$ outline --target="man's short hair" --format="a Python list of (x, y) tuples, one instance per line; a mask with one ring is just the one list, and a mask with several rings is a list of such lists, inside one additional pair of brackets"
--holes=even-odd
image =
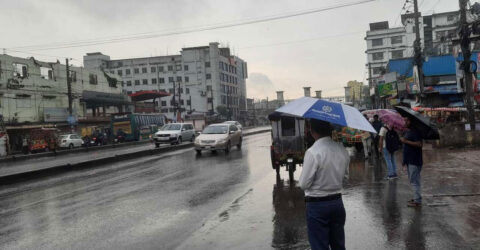
[(310, 121), (311, 127), (312, 130), (318, 134), (322, 136), (331, 136), (332, 132), (332, 127), (330, 123), (323, 121), (315, 119), (311, 119)]
[(373, 117), (374, 119), (378, 119), (379, 117), (376, 113)]

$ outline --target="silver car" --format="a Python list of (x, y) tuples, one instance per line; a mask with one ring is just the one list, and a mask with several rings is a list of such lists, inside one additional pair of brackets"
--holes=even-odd
[(227, 124), (231, 124), (235, 125), (241, 130), (243, 129), (241, 124), (237, 121), (226, 121), (223, 123)]
[(193, 124), (187, 123), (171, 123), (165, 125), (157, 132), (156, 132), (152, 138), (156, 146), (159, 147), (161, 143), (170, 144), (180, 144), (184, 141), (189, 141), (193, 142), (195, 139), (195, 133), (194, 129)]
[(79, 135), (75, 134), (69, 134), (65, 135), (61, 135), (59, 139), (59, 147), (62, 148), (67, 148), (71, 149), (75, 147), (81, 147), (84, 143), (84, 142), (80, 137)]
[(242, 142), (242, 131), (235, 125), (222, 123), (224, 124), (213, 124), (206, 127), (203, 131), (196, 139), (194, 144), (197, 154), (201, 154), (202, 150), (208, 150), (214, 152), (217, 150), (223, 150), (227, 153), (229, 152), (232, 146), (236, 146), (241, 150)]

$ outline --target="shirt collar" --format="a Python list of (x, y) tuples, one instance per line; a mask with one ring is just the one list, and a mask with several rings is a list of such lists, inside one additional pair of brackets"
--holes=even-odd
[(326, 143), (326, 142), (331, 140), (331, 137), (327, 136), (325, 137), (320, 138), (313, 144), (322, 144)]

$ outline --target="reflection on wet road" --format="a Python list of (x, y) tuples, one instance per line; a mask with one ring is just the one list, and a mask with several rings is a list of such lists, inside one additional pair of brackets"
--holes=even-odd
[[(199, 157), (190, 149), (103, 166), (88, 170), (81, 170), (39, 180), (4, 186), (0, 188), (0, 249), (250, 249), (307, 249), (308, 245), (305, 222), (305, 207), (302, 190), (288, 180), (288, 174), (282, 171), (281, 177), (277, 179), (269, 159), (270, 134), (261, 134), (245, 138), (242, 151), (234, 150), (228, 155), (220, 152), (215, 155), (206, 153)], [(478, 195), (480, 171), (475, 154), (469, 151), (427, 151), (424, 155), (428, 163), (424, 168), (423, 175), (425, 206), (420, 209), (406, 208), (406, 201), (411, 198), (411, 192), (405, 173), (399, 169), (400, 178), (395, 181), (384, 181), (385, 167), (381, 160), (366, 161), (361, 158), (353, 158), (350, 168), (350, 178), (343, 197), (347, 213), (346, 236), (347, 249), (477, 249), (480, 244), (480, 200)], [(294, 175), (299, 176), (301, 167)]]

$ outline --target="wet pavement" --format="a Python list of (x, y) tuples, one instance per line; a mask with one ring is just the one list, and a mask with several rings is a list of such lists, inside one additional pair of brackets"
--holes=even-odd
[[(278, 179), (271, 167), (269, 157), (270, 134), (248, 136), (241, 151), (236, 149), (227, 155), (220, 152), (214, 155), (206, 152), (198, 158), (192, 148), (98, 167), (94, 169), (80, 170), (37, 180), (0, 187), (0, 249), (308, 249), (302, 189), (289, 182), (287, 173), (283, 171)], [(385, 170), (382, 161), (353, 158), (350, 168), (350, 179), (344, 193), (344, 201), (347, 213), (346, 242), (348, 249), (480, 249), (480, 177), (479, 150), (431, 150), (425, 150), (426, 163), (422, 173), (425, 205), (421, 208), (407, 208), (406, 201), (412, 197), (405, 172), (399, 167), (399, 180), (384, 181)], [(299, 177), (301, 167), (294, 176)]]

